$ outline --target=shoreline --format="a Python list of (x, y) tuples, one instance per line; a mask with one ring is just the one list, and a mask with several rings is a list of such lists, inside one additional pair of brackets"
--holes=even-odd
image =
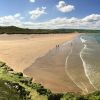
[(94, 89), (98, 90), (96, 88), (91, 81), (91, 80), (88, 75), (87, 72), (86, 68), (86, 64), (82, 57), (82, 54), (83, 50), (87, 48), (86, 43), (85, 45), (86, 40), (82, 39), (82, 37), (80, 37), (81, 42), (85, 44), (83, 44), (84, 46), (81, 51), (80, 53), (80, 57), (82, 61), (84, 69), (84, 71), (90, 83), (94, 88)]

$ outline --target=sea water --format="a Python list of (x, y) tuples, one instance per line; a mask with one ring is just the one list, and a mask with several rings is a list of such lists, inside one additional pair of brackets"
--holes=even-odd
[(98, 33), (91, 33), (89, 34), (85, 34), (80, 37), (81, 40), (83, 45), (84, 45), (84, 46), (80, 53), (81, 58), (83, 62), (83, 64), (85, 71), (86, 74), (91, 83), (95, 88), (96, 89), (100, 89), (100, 34)]
[[(87, 69), (85, 67), (85, 63), (84, 63), (85, 61), (83, 59), (83, 54), (84, 56), (83, 51), (85, 48), (86, 44), (83, 44), (88, 40), (84, 39), (85, 37), (85, 36), (87, 37), (85, 34), (81, 34), (79, 35), (71, 41), (71, 48), (69, 53), (67, 57), (66, 58), (65, 67), (65, 71), (66, 73), (70, 78), (83, 92), (84, 93), (88, 93), (95, 90), (95, 88), (91, 81), (90, 80), (87, 74)], [(86, 53), (87, 55), (87, 52)]]

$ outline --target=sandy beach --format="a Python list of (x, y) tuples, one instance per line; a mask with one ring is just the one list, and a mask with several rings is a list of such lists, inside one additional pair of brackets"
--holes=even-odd
[[(8, 35), (6, 34), (0, 35), (0, 61), (6, 62), (7, 64), (8, 65), (16, 71), (19, 72), (23, 72), (25, 76), (26, 75), (33, 78), (33, 82), (36, 82), (41, 84), (45, 87), (49, 89), (53, 92), (59, 93), (62, 92), (73, 92), (88, 93), (95, 90), (94, 89), (94, 88), (88, 79), (84, 70), (83, 64), (81, 59), (79, 55), (82, 48), (83, 48), (80, 40), (78, 36), (80, 34), (76, 33), (71, 33), (69, 34), (41, 34), (21, 35), (23, 34)], [(67, 42), (70, 41), (72, 42)], [(68, 56), (68, 61), (67, 59)], [(71, 55), (70, 53), (71, 51)]]
[(22, 34), (16, 35), (17, 34), (13, 35), (8, 35), (6, 34), (0, 35), (0, 61), (4, 61), (5, 62), (16, 71), (20, 72), (24, 72), (22, 71), (27, 68), (34, 63), (34, 62), (37, 58), (42, 56), (47, 53), (50, 49), (54, 48), (56, 45), (61, 44), (66, 41), (68, 41), (74, 38), (78, 33), (74, 33), (70, 34), (47, 34), (49, 35), (44, 34), (38, 35), (40, 34), (34, 35), (35, 34), (31, 35), (20, 35)]
[[(57, 47), (55, 47), (47, 52), (44, 56), (38, 57), (32, 65), (24, 70), (25, 75), (32, 77), (33, 77), (33, 82), (37, 82), (40, 83), (47, 88), (48, 88), (54, 92), (58, 92), (56, 93), (63, 92), (79, 92), (85, 94), (95, 90), (95, 89), (91, 83), (86, 75), (82, 60), (81, 61), (80, 54), (80, 53), (83, 47), (82, 43), (79, 37), (81, 36), (73, 36), (75, 37), (72, 41), (66, 42), (65, 42)], [(71, 40), (72, 38), (68, 39)]]

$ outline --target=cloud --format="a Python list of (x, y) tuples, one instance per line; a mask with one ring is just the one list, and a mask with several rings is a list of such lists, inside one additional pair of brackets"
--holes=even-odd
[(31, 19), (34, 19), (32, 20), (36, 19), (42, 15), (46, 14), (45, 9), (46, 11), (46, 7), (44, 7), (38, 8), (40, 7), (36, 8), (35, 10), (29, 11), (30, 16), (31, 14)]
[(21, 23), (21, 19), (22, 21), (23, 17), (21, 17), (20, 13), (16, 13), (15, 15), (12, 15), (0, 17), (0, 24), (1, 26), (5, 26), (8, 25), (6, 26), (14, 25), (18, 25), (16, 24)]
[(28, 0), (33, 3), (36, 1), (34, 0)]
[(12, 15), (0, 17), (0, 26), (12, 26), (12, 25), (23, 28), (38, 29), (52, 29), (63, 28), (67, 28), (65, 29), (70, 28), (76, 28), (91, 29), (99, 29), (100, 27), (100, 14), (92, 14), (82, 18), (70, 17), (71, 18), (63, 17), (59, 17), (52, 19), (49, 20), (44, 22), (39, 22), (28, 20), (30, 21), (21, 20), (24, 18), (18, 13), (14, 15)]
[[(100, 25), (100, 15), (98, 14), (92, 14), (90, 15), (82, 18), (70, 17), (72, 18), (62, 17), (58, 17), (54, 19), (49, 20), (45, 22), (35, 23), (37, 22), (27, 22), (23, 23), (23, 26), (30, 28), (37, 28), (38, 30), (38, 28), (42, 29), (46, 28), (44, 29), (52, 29), (63, 28), (67, 28), (65, 29), (70, 28), (75, 28), (90, 29), (99, 29)], [(91, 18), (91, 22), (90, 20)], [(94, 17), (91, 17), (92, 16)]]
[(91, 22), (98, 21), (100, 20), (100, 15), (98, 14), (92, 14), (88, 16), (87, 15), (84, 19), (83, 17), (83, 21), (87, 22)]
[(62, 12), (65, 13), (70, 12), (76, 8), (72, 5), (69, 5), (67, 4), (63, 1), (59, 1), (58, 5), (56, 5), (57, 9)]
[(13, 16), (16, 18), (20, 17), (21, 16), (20, 13), (17, 13)]

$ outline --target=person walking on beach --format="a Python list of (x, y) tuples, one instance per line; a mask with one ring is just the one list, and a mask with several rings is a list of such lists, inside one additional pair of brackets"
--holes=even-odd
[(72, 47), (72, 43), (71, 41), (71, 45)]
[(60, 47), (58, 46), (60, 45), (56, 45), (56, 48)]
[(57, 44), (56, 47), (57, 49)]

